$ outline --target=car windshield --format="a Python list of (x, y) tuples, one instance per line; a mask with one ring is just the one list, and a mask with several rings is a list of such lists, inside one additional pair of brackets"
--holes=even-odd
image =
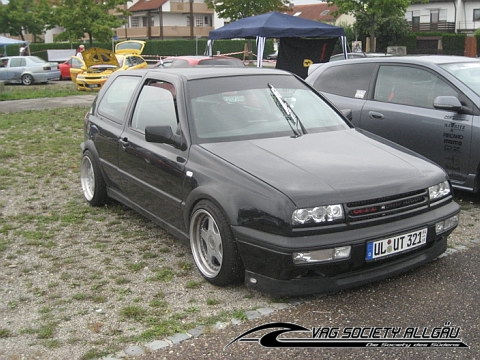
[[(193, 80), (189, 83), (191, 107), (190, 117), (194, 134), (198, 143), (242, 140), (286, 136), (297, 136), (305, 134), (346, 129), (350, 127), (337, 113), (317, 95), (296, 78), (288, 75), (273, 76), (264, 75), (260, 76), (238, 76), (227, 81), (223, 78)], [(285, 101), (300, 123), (304, 131), (297, 131), (292, 128), (292, 120), (281, 105), (281, 101)], [(278, 93), (276, 97), (272, 90), (272, 86)]]
[(440, 66), (461, 81), (473, 91), (479, 95), (480, 95), (480, 62), (467, 62), (465, 63), (458, 63), (444, 64)]

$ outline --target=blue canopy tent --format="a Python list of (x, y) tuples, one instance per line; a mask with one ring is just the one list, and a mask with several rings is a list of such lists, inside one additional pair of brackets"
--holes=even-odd
[[(265, 43), (266, 38), (280, 38), (280, 49), (277, 62), (277, 68), (281, 68), (287, 70), (298, 73), (298, 71), (292, 71), (288, 63), (289, 54), (288, 49), (295, 43), (301, 42), (304, 47), (304, 51), (297, 55), (306, 56), (303, 63), (304, 67), (308, 68), (311, 63), (328, 61), (326, 57), (325, 49), (319, 49), (318, 46), (327, 42), (313, 42), (308, 40), (321, 39), (329, 39), (329, 47), (332, 51), (334, 42), (340, 37), (345, 57), (347, 52), (345, 32), (343, 28), (311, 20), (301, 18), (276, 12), (271, 12), (265, 14), (244, 18), (209, 32), (209, 54), (212, 54), (213, 41), (219, 39), (246, 38), (257, 38), (257, 66), (261, 67)], [(308, 57), (308, 52), (314, 51), (318, 52), (320, 50), (321, 55), (315, 55)], [(298, 52), (298, 48), (293, 50), (290, 52)], [(299, 75), (304, 77), (303, 71)], [(305, 41), (298, 41), (299, 38)]]
[(3, 46), (4, 48), (3, 54), (6, 56), (7, 54), (6, 48), (8, 45), (21, 44), (27, 43), (26, 41), (14, 39), (2, 36), (0, 36), (0, 46)]

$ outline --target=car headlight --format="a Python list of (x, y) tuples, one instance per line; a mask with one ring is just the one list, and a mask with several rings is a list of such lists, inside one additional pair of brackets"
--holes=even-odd
[(451, 194), (451, 190), (450, 185), (448, 181), (444, 181), (436, 185), (429, 187), (428, 191), (429, 193), (429, 197), (430, 201), (436, 201), (447, 196)]
[(328, 223), (344, 219), (344, 213), (342, 205), (338, 204), (333, 205), (319, 206), (318, 207), (298, 209), (293, 212), (292, 217), (292, 224), (295, 225), (313, 224)]

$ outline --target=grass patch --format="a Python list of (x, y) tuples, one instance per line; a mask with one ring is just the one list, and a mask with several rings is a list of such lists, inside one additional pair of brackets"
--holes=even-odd
[(0, 101), (42, 98), (62, 97), (66, 96), (87, 94), (87, 92), (78, 91), (72, 81), (62, 81), (60, 82), (51, 82), (47, 84), (42, 84), (26, 86), (15, 84), (10, 84), (5, 86), (5, 91), (0, 94)]
[(120, 311), (120, 313), (123, 318), (140, 322), (145, 318), (148, 313), (148, 311), (142, 307), (137, 305), (131, 305), (123, 307)]
[(7, 338), (13, 336), (12, 332), (8, 329), (4, 328), (0, 328), (0, 338)]

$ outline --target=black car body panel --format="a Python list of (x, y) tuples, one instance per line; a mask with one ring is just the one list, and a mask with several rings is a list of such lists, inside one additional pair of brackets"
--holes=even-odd
[[(95, 176), (104, 178), (107, 195), (147, 216), (181, 239), (195, 241), (195, 219), (199, 205), (210, 204), (199, 210), (218, 208), (221, 216), (214, 212), (222, 236), (224, 261), (229, 256), (227, 246), (233, 246), (243, 269), (247, 286), (275, 294), (292, 295), (323, 292), (358, 285), (404, 271), (433, 259), (445, 250), (447, 237), (456, 226), (459, 210), (449, 190), (436, 200), (430, 194), (439, 183), (449, 188), (447, 175), (441, 168), (405, 149), (356, 130), (332, 107), (295, 76), (283, 71), (262, 69), (174, 69), (126, 71), (112, 76), (99, 93), (85, 121), (85, 141), (81, 148), (101, 170)], [(366, 259), (367, 242), (413, 234), (422, 231), (425, 243), (420, 246), (377, 259)], [(351, 246), (350, 254), (341, 259), (298, 263), (293, 258), (309, 251), (326, 251)], [(325, 209), (324, 218), (311, 223), (293, 220), (298, 209)], [(203, 271), (195, 258), (203, 277), (215, 284), (217, 272)], [(90, 180), (86, 171), (81, 175), (86, 199), (95, 204), (84, 185)], [(335, 218), (327, 212), (342, 209)], [(292, 124), (295, 114), (303, 123)], [(448, 224), (438, 231), (438, 222)], [(233, 245), (226, 242), (231, 233)], [(149, 142), (145, 138), (166, 140)], [(206, 242), (215, 240), (210, 233)], [(268, 88), (278, 86), (278, 92)], [(211, 113), (203, 113), (212, 106)]]

